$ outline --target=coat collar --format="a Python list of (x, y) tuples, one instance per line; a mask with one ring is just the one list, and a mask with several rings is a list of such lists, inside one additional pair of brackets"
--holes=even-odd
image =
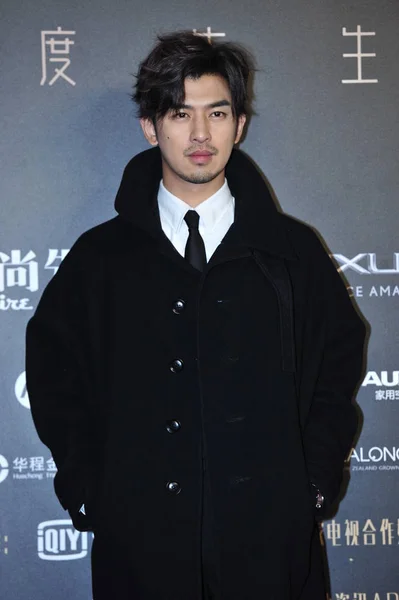
[[(212, 195), (203, 202), (198, 205), (195, 210), (200, 216), (200, 222), (205, 231), (211, 232), (229, 208), (233, 213), (234, 209), (234, 200), (225, 177), (224, 184)], [(161, 181), (158, 194), (158, 204), (162, 222), (164, 219), (175, 233), (179, 231), (182, 227), (187, 228), (184, 217), (188, 209), (187, 203), (182, 200), (167, 190)]]
[[(226, 178), (232, 194), (235, 199), (235, 220), (224, 240), (228, 243), (266, 251), (271, 254), (291, 259), (296, 257), (285, 228), (265, 182), (258, 169), (242, 151), (233, 149), (226, 167)], [(115, 208), (121, 217), (153, 236), (157, 238), (163, 235), (157, 201), (157, 195), (160, 181), (162, 177), (162, 162), (159, 147), (143, 151), (132, 158), (125, 168), (120, 186), (115, 201)]]

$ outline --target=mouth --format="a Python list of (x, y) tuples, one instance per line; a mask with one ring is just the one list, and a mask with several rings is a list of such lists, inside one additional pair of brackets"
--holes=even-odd
[(211, 156), (212, 154), (211, 152), (205, 151), (197, 151), (189, 155), (192, 156)]
[(212, 158), (213, 154), (209, 152), (205, 151), (197, 151), (189, 155), (189, 159), (196, 164), (205, 164), (209, 162)]

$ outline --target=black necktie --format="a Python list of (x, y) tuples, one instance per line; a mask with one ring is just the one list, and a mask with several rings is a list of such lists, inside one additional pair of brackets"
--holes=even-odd
[(204, 243), (198, 229), (199, 219), (199, 214), (193, 210), (188, 210), (184, 218), (184, 219), (188, 226), (189, 234), (185, 249), (185, 257), (193, 267), (201, 271), (203, 271), (207, 261)]

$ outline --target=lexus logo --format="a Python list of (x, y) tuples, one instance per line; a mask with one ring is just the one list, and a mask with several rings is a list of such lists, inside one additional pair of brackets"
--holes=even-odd
[(376, 253), (361, 253), (352, 258), (348, 258), (342, 254), (333, 254), (334, 259), (340, 264), (338, 271), (343, 272), (350, 270), (360, 274), (399, 274), (399, 252), (394, 252), (392, 257), (389, 261), (389, 266), (386, 268), (379, 268)]

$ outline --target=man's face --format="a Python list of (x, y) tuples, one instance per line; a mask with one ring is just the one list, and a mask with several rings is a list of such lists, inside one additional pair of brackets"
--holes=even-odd
[[(234, 144), (239, 141), (246, 119), (245, 115), (239, 115), (238, 120), (233, 118), (230, 93), (228, 85), (224, 79), (217, 75), (204, 75), (196, 80), (186, 78), (185, 83), (185, 103), (176, 110), (169, 111), (162, 120), (157, 122), (157, 131), (149, 119), (142, 119), (141, 124), (146, 138), (153, 145), (159, 144), (163, 165), (163, 178), (167, 180), (170, 187), (174, 183), (180, 186), (184, 182), (195, 184), (205, 184), (219, 177), (223, 183), (225, 166), (230, 156)], [(194, 157), (190, 155), (200, 150), (211, 154)]]

